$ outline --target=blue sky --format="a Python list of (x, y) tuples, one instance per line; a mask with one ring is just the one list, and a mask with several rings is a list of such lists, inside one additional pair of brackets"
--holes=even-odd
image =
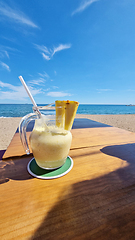
[(39, 104), (53, 103), (56, 99), (64, 100), (75, 100), (81, 103), (98, 104), (135, 104), (135, 0), (67, 0), (43, 0), (37, 1), (29, 0), (4, 0), (0, 2), (0, 103), (31, 103), (18, 77), (22, 75), (30, 89), (36, 102)]

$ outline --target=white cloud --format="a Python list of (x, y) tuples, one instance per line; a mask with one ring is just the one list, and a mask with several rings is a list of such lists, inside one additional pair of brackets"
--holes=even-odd
[(71, 94), (62, 92), (49, 92), (48, 91), (47, 96), (56, 97), (60, 97), (71, 96)]
[(47, 60), (48, 60), (52, 59), (44, 53), (42, 53), (43, 58)]
[[(19, 85), (21, 86), (15, 86), (11, 84), (2, 82), (1, 80), (0, 82), (0, 88), (1, 86), (0, 93), (0, 99), (5, 100), (3, 99), (8, 100), (6, 99), (10, 100), (25, 101), (27, 101), (25, 100), (29, 97), (28, 96), (23, 86)], [(42, 93), (42, 90), (40, 89), (35, 89), (30, 86), (29, 87), (29, 88), (33, 96), (38, 95), (36, 94)]]
[(66, 49), (71, 48), (71, 44), (61, 44), (57, 47), (54, 47), (52, 55), (53, 56), (56, 52), (61, 51)]
[(81, 12), (85, 10), (87, 8), (93, 3), (99, 0), (83, 0), (78, 8), (73, 11), (71, 15), (73, 15), (79, 12)]
[[(42, 85), (42, 87), (49, 78), (50, 78), (48, 74), (44, 71), (42, 72), (44, 73), (38, 73), (39, 76), (35, 79), (30, 80), (28, 83), (29, 84), (33, 86), (34, 85)], [(32, 78), (34, 77), (32, 76), (31, 76)]]
[(38, 79), (29, 81), (29, 84), (35, 85), (39, 85), (43, 83), (45, 83), (46, 80), (44, 78), (40, 78)]
[(42, 78), (46, 78), (44, 77), (49, 78), (49, 76), (45, 71), (42, 73), (38, 73)]
[(11, 37), (6, 37), (1, 35), (1, 39), (2, 38), (7, 41), (15, 43), (13, 42), (16, 42), (16, 39), (10, 36)]
[(3, 68), (10, 72), (10, 68), (6, 63), (2, 62), (0, 62), (0, 64), (2, 67)]
[(42, 45), (34, 44), (36, 48), (40, 50), (41, 52), (45, 52), (46, 54), (50, 54), (50, 52), (47, 48), (46, 46)]
[(44, 59), (49, 60), (53, 57), (55, 53), (63, 50), (71, 48), (71, 44), (59, 44), (58, 46), (51, 49), (48, 49), (46, 46), (42, 45), (34, 44), (35, 47), (39, 50), (42, 55)]
[(112, 89), (95, 89), (99, 92), (97, 93), (109, 92), (107, 91), (112, 91)]
[(97, 91), (103, 91), (101, 92), (109, 91), (113, 91), (110, 89), (97, 89)]
[(9, 54), (7, 50), (5, 49), (8, 47), (2, 47), (4, 46), (0, 45), (0, 58), (5, 58), (5, 57), (9, 59)]
[(48, 89), (43, 89), (43, 92), (46, 92), (50, 90), (50, 88), (46, 88)]
[(18, 49), (12, 48), (8, 46), (0, 45), (0, 56), (1, 58), (5, 58), (5, 57), (9, 59), (10, 58), (9, 55), (10, 53), (10, 55), (16, 53), (16, 52), (20, 52)]
[(12, 90), (15, 90), (16, 88), (16, 87), (8, 83), (3, 83), (5, 82), (0, 81), (0, 87), (4, 88), (2, 87), (4, 87), (8, 88)]
[(7, 51), (5, 50), (4, 52), (7, 57), (8, 59), (9, 57), (9, 55)]
[(4, 16), (6, 18), (16, 22), (19, 23), (29, 26), (30, 27), (37, 28), (39, 27), (26, 16), (25, 15), (22, 11), (15, 9), (12, 8), (3, 2), (1, 2), (0, 5), (0, 15)]
[(60, 87), (56, 86), (51, 87), (54, 89), (58, 89)]
[(2, 49), (1, 45), (0, 47), (0, 56), (1, 58), (5, 58), (5, 57), (9, 59), (9, 53), (6, 51), (8, 50)]

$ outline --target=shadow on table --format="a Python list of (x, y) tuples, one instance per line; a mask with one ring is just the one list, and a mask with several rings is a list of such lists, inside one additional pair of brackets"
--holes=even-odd
[(6, 151), (6, 149), (2, 150), (0, 150), (0, 159), (1, 161), (4, 154)]
[(0, 161), (0, 184), (2, 184), (8, 182), (10, 179), (15, 180), (28, 180), (32, 178), (34, 178), (28, 173), (27, 168), (28, 163), (32, 157), (30, 154), (31, 157), (20, 157), (19, 159), (17, 158), (12, 158), (9, 162), (8, 160), (2, 161)]
[(128, 162), (130, 164), (124, 168), (121, 168), (115, 171), (95, 179), (87, 180), (73, 184), (71, 190), (70, 188), (67, 194), (67, 189), (63, 190), (59, 196), (59, 200), (54, 207), (50, 210), (37, 230), (31, 240), (37, 239), (54, 240), (52, 239), (61, 240), (65, 239), (68, 240), (72, 239), (79, 240), (115, 240), (126, 239), (135, 240), (135, 144), (126, 144), (124, 145), (120, 145), (108, 146), (101, 149), (101, 152), (108, 155), (114, 156)]
[(75, 129), (82, 128), (95, 128), (108, 127), (112, 127), (112, 126), (102, 123), (89, 119), (85, 118), (77, 118), (74, 120), (73, 127), (71, 128)]
[[(112, 126), (102, 123), (95, 121), (85, 118), (75, 118), (72, 128), (74, 129), (83, 128), (93, 128), (108, 127), (112, 127)], [(32, 131), (34, 126), (34, 121), (32, 121), (28, 124), (27, 129), (27, 131)], [(16, 133), (20, 132), (19, 131), (19, 128), (18, 127)]]

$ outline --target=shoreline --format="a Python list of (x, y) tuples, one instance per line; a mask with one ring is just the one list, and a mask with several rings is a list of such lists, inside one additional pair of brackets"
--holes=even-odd
[[(76, 114), (76, 118), (86, 118), (109, 125), (123, 129), (124, 129), (131, 132), (135, 132), (135, 114), (128, 114), (110, 115), (109, 114), (103, 115), (93, 115), (87, 114), (89, 115), (83, 114)], [(22, 117), (0, 117), (0, 133), (1, 131), (0, 140), (0, 150), (6, 150), (11, 141), (11, 140), (17, 129), (19, 125), (19, 123)]]

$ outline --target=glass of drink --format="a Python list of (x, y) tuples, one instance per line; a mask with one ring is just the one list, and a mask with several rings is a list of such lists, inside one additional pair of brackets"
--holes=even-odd
[(58, 101), (58, 104), (55, 104), (55, 110), (54, 114), (40, 114), (37, 112), (31, 113), (22, 118), (22, 119), (19, 126), (20, 137), (25, 150), (27, 154), (31, 154), (30, 153), (27, 137), (26, 134), (26, 130), (27, 126), (30, 121), (35, 120), (34, 128), (33, 129), (30, 135), (29, 140), (30, 146), (36, 162), (38, 166), (44, 169), (48, 169), (49, 170), (61, 167), (65, 162), (69, 153), (70, 148), (72, 139), (72, 135), (66, 124), (66, 130), (65, 128), (63, 116), (64, 116), (63, 112), (65, 111), (65, 104), (64, 106), (62, 102), (62, 106)]

